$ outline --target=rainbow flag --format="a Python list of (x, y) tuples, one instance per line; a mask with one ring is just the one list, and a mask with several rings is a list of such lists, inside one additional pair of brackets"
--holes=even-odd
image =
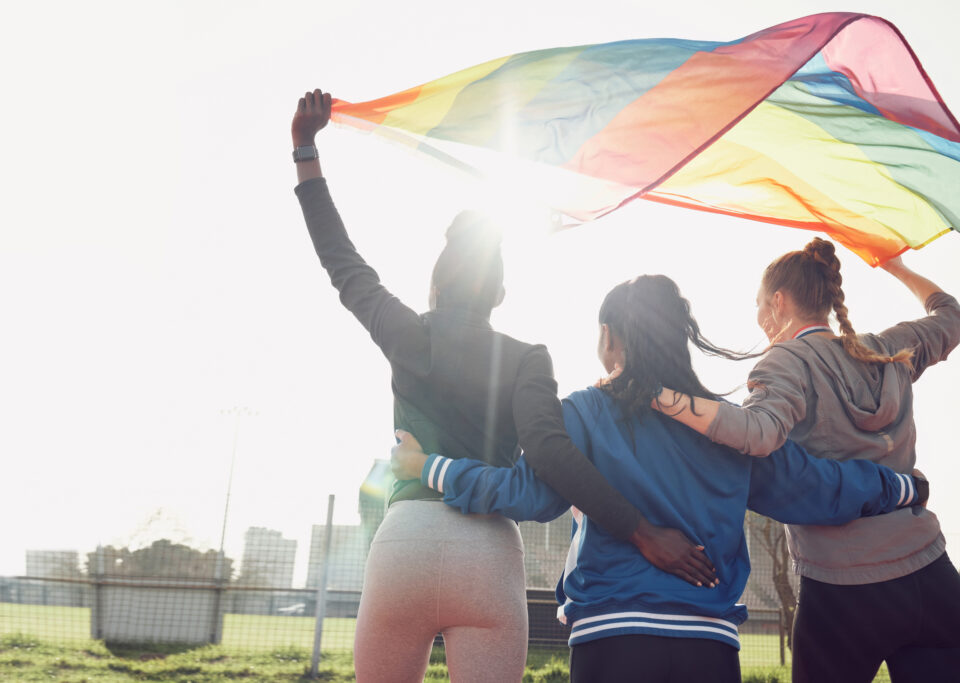
[(849, 13), (825, 13), (790, 21), (731, 42), (648, 39), (532, 51), (493, 60), (398, 93), (364, 103), (334, 102), (333, 121), (388, 136), (464, 169), (497, 174), (508, 164), (519, 181), (546, 193), (553, 208), (579, 222), (595, 219), (637, 198), (827, 233), (875, 266), (907, 249), (920, 247), (960, 225), (960, 128), (898, 29), (879, 17)]

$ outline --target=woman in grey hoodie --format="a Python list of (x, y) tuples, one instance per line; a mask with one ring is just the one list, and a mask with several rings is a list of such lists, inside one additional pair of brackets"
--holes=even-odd
[[(915, 321), (902, 322), (878, 334), (855, 334), (847, 315), (838, 260), (831, 242), (816, 238), (801, 251), (790, 252), (767, 266), (758, 295), (758, 322), (772, 344), (748, 377), (751, 393), (742, 406), (698, 398), (692, 407), (690, 397), (666, 388), (655, 402), (658, 409), (715, 441), (754, 456), (766, 456), (790, 438), (816, 456), (838, 460), (867, 459), (909, 474), (916, 462), (912, 385), (927, 367), (945, 359), (960, 340), (960, 307), (957, 300), (895, 258), (882, 266), (907, 286), (923, 303), (928, 316)], [(919, 506), (837, 527), (788, 525), (788, 547), (802, 581), (794, 631), (793, 682), (870, 682), (885, 659), (893, 681), (960, 681), (960, 576), (949, 560), (936, 515)], [(833, 311), (841, 334), (835, 335), (826, 321)]]

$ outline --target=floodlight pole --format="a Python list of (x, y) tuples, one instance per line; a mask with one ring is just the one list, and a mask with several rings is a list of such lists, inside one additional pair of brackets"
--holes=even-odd
[(323, 625), (326, 609), (326, 597), (332, 533), (332, 526), (335, 496), (331, 493), (328, 497), (328, 503), (320, 578), (317, 590), (315, 617), (315, 630), (310, 673), (311, 678), (317, 678), (320, 655)]
[(221, 559), (223, 555), (229, 507), (231, 495), (237, 450), (240, 424), (243, 416), (253, 416), (258, 414), (246, 407), (235, 407), (228, 410), (220, 411), (224, 414), (231, 414), (236, 415), (235, 429), (231, 456), (230, 471), (229, 471), (224, 510), (220, 546), (219, 548)]
[(230, 577), (223, 577), (223, 571), (225, 562), (224, 553), (225, 539), (237, 450), (240, 424), (242, 417), (258, 414), (246, 407), (235, 407), (229, 410), (222, 410), (221, 413), (236, 415), (236, 419), (228, 483), (226, 493), (220, 544), (214, 571), (214, 580), (216, 585), (214, 606), (209, 638), (210, 643), (219, 643), (222, 636), (222, 625), (221, 610), (223, 606), (223, 594)]

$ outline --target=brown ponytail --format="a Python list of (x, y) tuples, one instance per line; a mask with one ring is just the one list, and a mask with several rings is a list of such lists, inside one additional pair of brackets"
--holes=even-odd
[(891, 356), (878, 353), (865, 346), (857, 336), (849, 319), (843, 291), (839, 260), (832, 242), (816, 237), (800, 251), (789, 252), (769, 265), (763, 276), (763, 288), (769, 294), (778, 291), (785, 291), (791, 295), (802, 313), (811, 317), (826, 317), (832, 308), (838, 323), (843, 347), (854, 359), (869, 363), (885, 363), (898, 362), (910, 366), (913, 353), (912, 349), (901, 349)]

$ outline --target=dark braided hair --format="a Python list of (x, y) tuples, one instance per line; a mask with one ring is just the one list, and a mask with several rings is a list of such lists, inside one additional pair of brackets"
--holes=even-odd
[(738, 360), (757, 356), (737, 353), (714, 345), (701, 334), (698, 324), (691, 314), (689, 302), (682, 297), (674, 281), (663, 275), (644, 275), (618, 285), (607, 294), (600, 308), (599, 322), (607, 325), (623, 341), (625, 360), (623, 373), (600, 387), (620, 405), (626, 415), (635, 415), (641, 418), (651, 409), (651, 403), (665, 386), (691, 396), (691, 410), (693, 397), (703, 397), (717, 400), (720, 396), (703, 387), (692, 366), (689, 343), (708, 355)]
[(499, 301), (503, 283), (504, 269), (500, 246), (501, 234), (492, 221), (479, 211), (463, 211), (457, 215), (446, 231), (446, 244), (435, 264), (432, 276), (432, 283), (437, 290), (437, 307), (468, 309), (488, 316)]
[(839, 261), (832, 242), (816, 237), (800, 251), (789, 252), (771, 263), (764, 272), (762, 283), (763, 290), (769, 295), (777, 291), (787, 292), (794, 300), (801, 314), (811, 318), (826, 318), (832, 309), (837, 320), (844, 349), (855, 359), (869, 363), (882, 363), (899, 362), (910, 366), (913, 353), (912, 349), (903, 349), (892, 355), (885, 355), (872, 350), (861, 342), (849, 320), (842, 284)]

